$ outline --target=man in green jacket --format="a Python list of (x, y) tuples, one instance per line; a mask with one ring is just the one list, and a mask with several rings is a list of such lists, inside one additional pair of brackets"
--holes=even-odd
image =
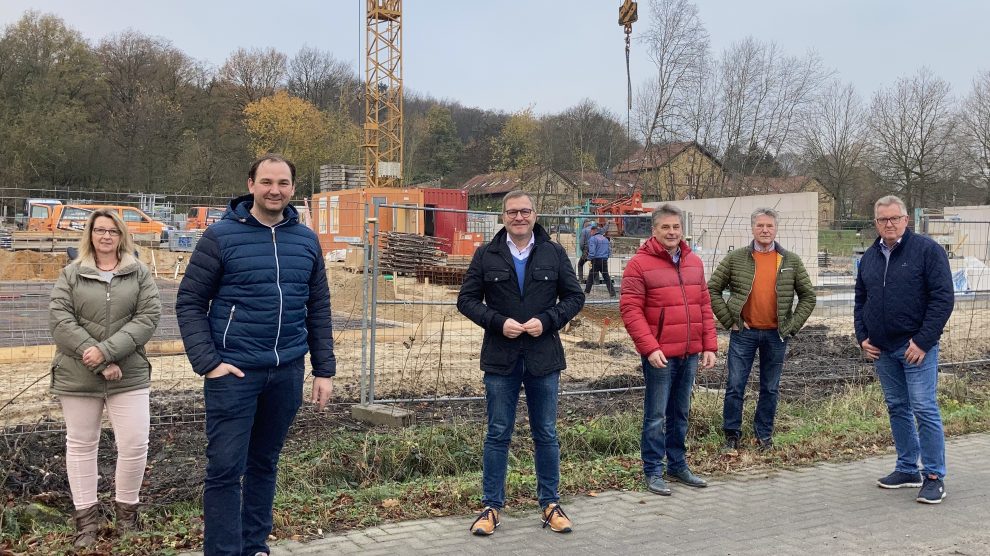
[[(723, 410), (723, 428), (726, 440), (725, 449), (730, 452), (737, 450), (741, 439), (742, 414), (745, 389), (757, 351), (760, 355), (760, 391), (754, 421), (754, 431), (761, 450), (772, 450), (772, 433), (778, 398), (778, 390), (788, 338), (797, 333), (812, 313), (816, 303), (816, 296), (809, 276), (799, 256), (782, 248), (776, 241), (778, 213), (771, 208), (759, 208), (751, 214), (753, 241), (749, 246), (730, 252), (721, 262), (708, 282), (713, 311), (716, 318), (730, 333), (727, 361), (728, 377)], [(730, 294), (727, 300), (722, 295), (727, 288)], [(795, 293), (799, 301), (794, 309)]]

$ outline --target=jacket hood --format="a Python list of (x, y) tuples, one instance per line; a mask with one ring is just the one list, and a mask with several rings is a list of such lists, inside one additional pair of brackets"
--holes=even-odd
[[(672, 261), (672, 257), (666, 250), (656, 237), (651, 236), (644, 244), (639, 247), (636, 254), (641, 254), (659, 257)], [(692, 252), (690, 247), (683, 239), (680, 242), (681, 257), (684, 257)]]
[[(490, 244), (492, 250), (500, 251), (507, 246), (507, 230), (504, 226), (500, 231), (495, 234)], [(551, 237), (539, 223), (536, 223), (533, 230), (535, 238), (534, 243), (539, 244), (544, 242), (551, 241)]]
[[(268, 227), (258, 221), (250, 212), (254, 202), (253, 195), (247, 194), (231, 199), (222, 219), (230, 219), (253, 225)], [(291, 203), (283, 210), (283, 222), (294, 223), (298, 221), (299, 213)]]

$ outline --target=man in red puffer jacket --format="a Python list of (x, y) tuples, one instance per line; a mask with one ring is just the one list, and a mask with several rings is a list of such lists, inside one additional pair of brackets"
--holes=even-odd
[(655, 210), (652, 216), (653, 236), (642, 245), (626, 267), (621, 284), (620, 309), (623, 322), (641, 356), (646, 388), (641, 448), (646, 486), (653, 493), (666, 496), (672, 493), (663, 477), (665, 456), (667, 461), (667, 479), (693, 487), (706, 487), (707, 483), (692, 473), (686, 463), (686, 439), (691, 394), (700, 353), (703, 368), (714, 367), (717, 340), (713, 314), (702, 261), (683, 240), (683, 211), (666, 203)]

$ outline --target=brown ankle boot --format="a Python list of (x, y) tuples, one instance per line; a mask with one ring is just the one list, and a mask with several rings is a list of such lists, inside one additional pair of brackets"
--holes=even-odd
[(140, 523), (139, 504), (129, 504), (115, 501), (116, 531), (121, 534), (138, 531), (140, 528)]
[(93, 545), (96, 541), (100, 526), (101, 517), (100, 513), (99, 504), (87, 508), (74, 511), (73, 515), (76, 531), (74, 542), (74, 548), (85, 548)]

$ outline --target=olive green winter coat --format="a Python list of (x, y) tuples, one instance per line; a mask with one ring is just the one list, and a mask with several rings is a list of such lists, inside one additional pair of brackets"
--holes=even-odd
[[(132, 256), (124, 255), (110, 283), (102, 281), (93, 259), (73, 262), (63, 269), (51, 293), (49, 323), (56, 347), (51, 373), (51, 392), (55, 394), (89, 396), (104, 396), (149, 387), (151, 366), (145, 354), (144, 345), (150, 340), (159, 322), (161, 307), (158, 288), (148, 268)], [(98, 346), (106, 361), (93, 370), (82, 363), (82, 353), (91, 346)], [(107, 381), (101, 374), (108, 363), (115, 363), (121, 368), (122, 379), (114, 381)]]
[[(741, 312), (748, 299), (754, 282), (756, 265), (752, 255), (753, 249), (751, 245), (735, 250), (726, 255), (710, 278), (708, 284), (714, 316), (728, 330), (734, 325), (743, 328)], [(781, 337), (793, 336), (799, 331), (811, 314), (816, 304), (816, 296), (808, 273), (799, 256), (783, 249), (780, 245), (775, 243), (778, 259), (776, 278), (776, 288), (778, 331)], [(728, 301), (723, 296), (723, 291), (728, 288), (729, 292)], [(799, 298), (795, 309), (794, 304), (795, 293)]]

